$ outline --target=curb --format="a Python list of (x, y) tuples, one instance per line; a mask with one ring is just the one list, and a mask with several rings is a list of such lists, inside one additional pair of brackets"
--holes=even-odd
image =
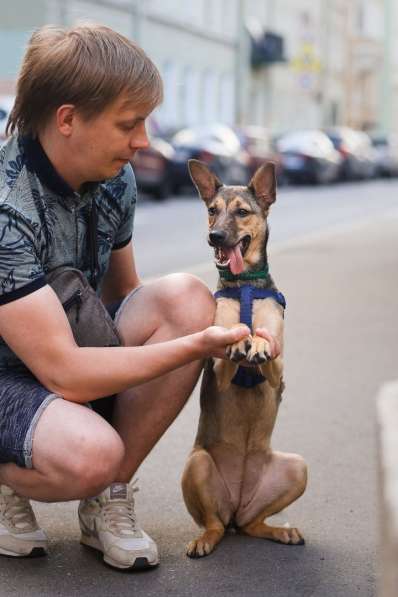
[(378, 465), (380, 530), (379, 534), (381, 576), (379, 583), (379, 597), (396, 597), (398, 590), (398, 380), (384, 384), (378, 394), (376, 404)]

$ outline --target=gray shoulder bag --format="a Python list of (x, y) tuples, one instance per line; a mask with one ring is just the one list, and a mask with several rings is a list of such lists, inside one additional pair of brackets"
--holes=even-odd
[(100, 298), (96, 295), (98, 269), (97, 218), (95, 200), (94, 198), (90, 213), (88, 231), (89, 237), (90, 253), (91, 285), (81, 271), (75, 268), (67, 266), (61, 266), (54, 269), (46, 276), (47, 282), (53, 289), (62, 304), (70, 324), (76, 343), (81, 347), (95, 347), (120, 346), (122, 342), (115, 325), (112, 319)]

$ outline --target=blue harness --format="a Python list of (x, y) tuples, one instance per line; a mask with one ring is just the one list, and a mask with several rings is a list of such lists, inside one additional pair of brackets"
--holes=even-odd
[[(259, 288), (249, 285), (244, 285), (240, 287), (229, 287), (218, 291), (214, 294), (215, 298), (232, 298), (240, 301), (240, 322), (246, 324), (252, 331), (252, 308), (253, 300), (258, 299), (272, 298), (278, 302), (285, 310), (286, 306), (286, 301), (283, 294), (274, 290)], [(247, 389), (254, 387), (259, 384), (264, 382), (266, 378), (255, 368), (239, 366), (237, 371), (231, 382), (231, 383)]]

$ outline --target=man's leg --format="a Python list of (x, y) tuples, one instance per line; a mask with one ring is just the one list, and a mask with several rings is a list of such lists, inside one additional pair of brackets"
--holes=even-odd
[[(204, 329), (214, 323), (215, 302), (208, 288), (196, 277), (186, 274), (172, 274), (141, 288), (124, 305), (117, 318), (117, 323), (126, 345), (139, 345), (163, 342)], [(146, 456), (173, 421), (184, 405), (191, 394), (200, 374), (202, 363), (195, 361), (168, 374), (119, 394), (116, 403), (113, 424), (123, 441), (125, 448), (125, 456), (117, 479), (122, 482), (128, 482)]]
[(39, 418), (33, 437), (33, 469), (28, 469), (9, 463), (0, 465), (0, 483), (9, 486), (20, 495), (33, 499), (47, 502), (72, 500), (94, 495), (102, 490), (115, 480), (116, 473), (124, 455), (124, 448), (119, 436), (111, 426), (89, 408), (60, 399), (56, 399), (48, 405)]
[[(114, 567), (132, 569), (156, 565), (159, 561), (157, 547), (154, 541), (139, 527), (134, 510), (134, 487), (128, 484), (139, 465), (174, 419), (190, 396), (201, 369), (201, 362), (194, 362), (157, 379), (124, 392), (117, 397), (113, 423), (124, 444), (125, 457), (116, 477), (117, 482), (96, 498), (83, 500), (79, 507), (79, 516), (82, 533), (81, 542), (102, 551), (105, 561)], [(117, 317), (117, 323), (126, 345), (141, 345), (161, 342), (198, 331), (212, 324), (214, 317), (214, 300), (209, 291), (198, 279), (192, 276), (175, 274), (143, 287), (134, 293), (126, 300)]]
[[(122, 441), (112, 427), (88, 408), (56, 398), (49, 403), (47, 398), (42, 402), (46, 390), (32, 377), (30, 382), (25, 384), (26, 397), (13, 395), (16, 403), (25, 398), (25, 410), (13, 409), (8, 419), (10, 433), (1, 438), (1, 453), (3, 458), (16, 458), (18, 465), (12, 462), (0, 465), (0, 554), (12, 556), (43, 555), (47, 550), (47, 537), (37, 524), (28, 497), (46, 501), (68, 500), (95, 494), (101, 491), (113, 481), (121, 462), (124, 450)], [(25, 453), (25, 464), (34, 468), (23, 468), (24, 459), (16, 455)], [(32, 400), (32, 385), (36, 382), (36, 393)], [(14, 437), (10, 453), (11, 444), (7, 443), (10, 437)], [(31, 436), (33, 430), (33, 451), (31, 451)], [(27, 422), (29, 426), (29, 433), (25, 433)], [(36, 423), (41, 408), (44, 409)], [(21, 392), (21, 384), (17, 387)]]

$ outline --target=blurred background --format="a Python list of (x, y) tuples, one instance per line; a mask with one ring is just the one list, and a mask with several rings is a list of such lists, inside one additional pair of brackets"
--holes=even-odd
[[(34, 29), (48, 23), (70, 26), (88, 21), (106, 24), (139, 43), (156, 63), (164, 80), (165, 100), (147, 122), (152, 146), (137, 153), (134, 160), (139, 196), (134, 228), (134, 249), (139, 273), (144, 280), (176, 270), (199, 275), (212, 288), (217, 279), (207, 238), (206, 211), (189, 181), (186, 163), (191, 156), (206, 162), (224, 183), (244, 184), (266, 158), (276, 162), (280, 191), (271, 212), (270, 249), (273, 275), (288, 299), (285, 364), (287, 385), (275, 438), (278, 448), (303, 453), (311, 467), (311, 486), (294, 511), (293, 521), (304, 528), (308, 545), (304, 551), (286, 554), (285, 546), (261, 546), (245, 537), (234, 537), (205, 564), (198, 566), (182, 557), (183, 547), (194, 531), (183, 506), (177, 478), (193, 440), (198, 412), (198, 394), (146, 461), (140, 474), (143, 485), (142, 525), (160, 543), (163, 565), (150, 576), (112, 576), (93, 569), (91, 556), (76, 549), (78, 533), (73, 505), (43, 505), (39, 512), (52, 534), (53, 555), (42, 568), (54, 583), (47, 590), (35, 566), (15, 569), (12, 562), (3, 563), (0, 579), (12, 595), (47, 595), (109, 595), (109, 583), (121, 596), (144, 590), (146, 595), (219, 595), (289, 597), (304, 595), (335, 597), (375, 597), (376, 585), (377, 525), (374, 398), (382, 382), (396, 377), (397, 338), (398, 172), (398, 39), (398, 2), (389, 0), (0, 0), (0, 143), (14, 98), (16, 78), (26, 44)], [(382, 592), (382, 597), (397, 597), (398, 577), (398, 495), (396, 491), (383, 511), (383, 548), (391, 573), (391, 590)], [(394, 487), (398, 487), (397, 443), (391, 443), (391, 453), (380, 448), (378, 457), (395, 463)], [(393, 438), (397, 438), (397, 419), (388, 414)], [(390, 478), (380, 466), (381, 490)], [(385, 420), (379, 419), (379, 434), (383, 445)]]
[(68, 26), (88, 21), (106, 24), (138, 42), (160, 68), (165, 87), (165, 100), (149, 123), (153, 147), (138, 154), (135, 165), (138, 184), (155, 198), (163, 198), (179, 192), (189, 184), (185, 163), (190, 156), (205, 160), (226, 183), (243, 183), (264, 159), (273, 159), (277, 164), (280, 183), (328, 183), (339, 180), (356, 180), (398, 174), (398, 117), (393, 108), (398, 95), (398, 6), (391, 0), (197, 0), (68, 0), (0, 0), (0, 138), (4, 136), (4, 128), (13, 99), (16, 78), (26, 43), (33, 29), (48, 23)]

